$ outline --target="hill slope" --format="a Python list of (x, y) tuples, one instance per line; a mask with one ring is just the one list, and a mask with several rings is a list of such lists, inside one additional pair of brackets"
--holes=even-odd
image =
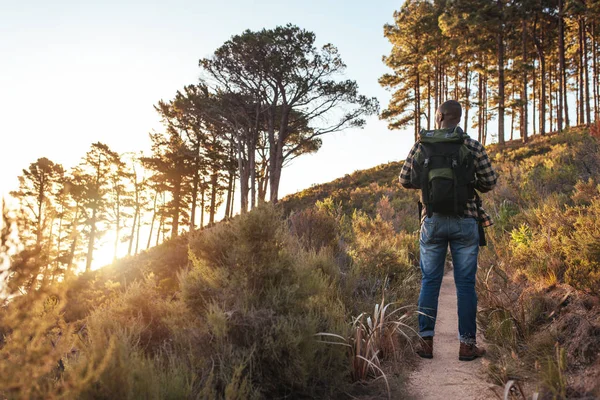
[[(417, 192), (403, 189), (396, 181), (402, 163), (392, 163), (356, 173), (282, 199), (282, 207), (265, 206), (210, 229), (172, 240), (141, 255), (81, 277), (49, 292), (27, 295), (2, 310), (0, 328), (7, 336), (0, 348), (9, 357), (0, 359), (0, 394), (10, 397), (153, 398), (347, 398), (366, 394), (364, 386), (355, 384), (386, 373), (387, 378), (367, 387), (367, 395), (404, 396), (402, 380), (388, 378), (410, 365), (412, 356), (405, 337), (414, 321), (412, 310), (419, 287)], [(596, 140), (575, 129), (565, 134), (536, 138), (526, 146), (511, 142), (504, 149), (487, 148), (501, 177), (498, 187), (483, 203), (497, 223), (487, 231), (489, 246), (481, 252), (478, 282), (481, 303), (480, 326), (490, 344), (489, 380), (499, 385), (516, 378), (527, 392), (539, 391), (558, 397), (600, 396), (595, 376), (600, 370), (599, 230), (600, 222), (600, 157)], [(409, 307), (392, 315), (391, 309)]]

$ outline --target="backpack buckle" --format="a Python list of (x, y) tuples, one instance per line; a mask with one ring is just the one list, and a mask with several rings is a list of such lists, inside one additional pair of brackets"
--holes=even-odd
[(424, 167), (427, 168), (429, 164), (429, 158), (426, 158), (424, 161)]
[(456, 168), (458, 164), (457, 160), (454, 157), (452, 160), (452, 168)]

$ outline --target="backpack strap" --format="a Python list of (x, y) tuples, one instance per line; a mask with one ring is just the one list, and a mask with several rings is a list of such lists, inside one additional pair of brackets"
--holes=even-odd
[[(428, 181), (430, 166), (430, 160), (429, 155), (426, 150), (425, 146), (421, 145), (421, 150), (425, 156), (425, 159), (423, 165), (423, 170), (421, 179), (422, 179), (421, 185), (422, 191), (422, 197), (423, 205), (425, 208), (428, 217), (432, 217), (432, 210), (429, 203), (429, 181)], [(422, 218), (420, 214), (419, 219)]]
[(457, 190), (458, 183), (456, 169), (458, 165), (458, 163), (457, 159), (453, 156), (452, 158), (451, 165), (453, 177), (453, 181), (454, 201), (454, 214), (458, 216), (458, 188)]

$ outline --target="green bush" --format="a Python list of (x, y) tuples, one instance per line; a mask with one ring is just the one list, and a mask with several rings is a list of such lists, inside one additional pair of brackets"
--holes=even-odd
[(228, 396), (235, 399), (234, 391), (243, 391), (236, 397), (255, 396), (270, 398), (292, 394), (315, 396), (338, 391), (346, 384), (349, 366), (343, 349), (318, 344), (314, 335), (322, 331), (343, 333), (347, 329), (345, 309), (336, 294), (334, 267), (325, 254), (304, 250), (296, 238), (289, 233), (280, 212), (271, 205), (262, 205), (254, 211), (243, 215), (230, 223), (216, 226), (190, 243), (193, 267), (182, 279), (183, 298), (187, 306), (207, 329), (196, 345), (203, 347), (203, 357), (221, 360), (214, 367), (208, 385), (217, 397)]

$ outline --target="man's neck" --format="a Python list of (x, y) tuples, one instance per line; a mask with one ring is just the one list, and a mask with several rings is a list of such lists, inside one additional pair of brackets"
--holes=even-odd
[(440, 123), (440, 128), (438, 129), (452, 129), (457, 127), (459, 125), (457, 124), (444, 124), (443, 121), (441, 125)]

